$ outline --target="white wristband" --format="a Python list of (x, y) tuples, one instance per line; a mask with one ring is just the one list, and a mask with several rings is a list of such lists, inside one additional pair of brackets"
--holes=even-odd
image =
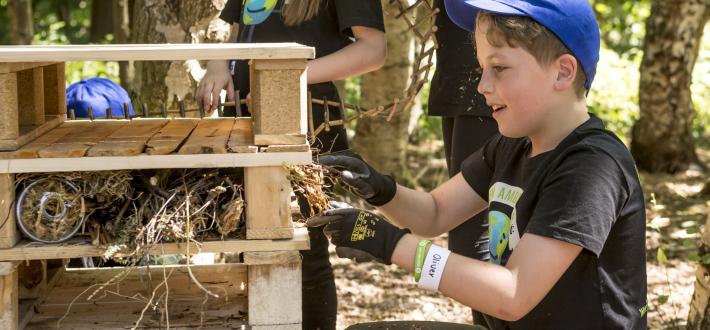
[(422, 288), (434, 291), (438, 291), (439, 284), (448, 258), (450, 254), (450, 251), (439, 246), (431, 244), (422, 268), (422, 271), (418, 286)]

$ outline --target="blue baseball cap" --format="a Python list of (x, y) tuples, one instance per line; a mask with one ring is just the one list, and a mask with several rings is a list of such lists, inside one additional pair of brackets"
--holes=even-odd
[(476, 16), (479, 10), (499, 14), (524, 16), (529, 17), (545, 27), (557, 36), (579, 61), (586, 76), (585, 88), (589, 90), (596, 72), (596, 66), (599, 59), (600, 45), (600, 35), (598, 23), (592, 8), (587, 0), (450, 0), (445, 0), (445, 8), (451, 20), (460, 27), (468, 31), (474, 32)]
[(102, 78), (90, 78), (70, 85), (66, 91), (67, 109), (74, 109), (76, 117), (88, 118), (88, 108), (92, 107), (92, 112), (95, 117), (105, 117), (107, 108), (111, 108), (111, 115), (115, 117), (124, 117), (124, 102), (128, 107), (129, 116), (135, 115), (132, 104), (127, 92), (119, 85), (108, 79)]

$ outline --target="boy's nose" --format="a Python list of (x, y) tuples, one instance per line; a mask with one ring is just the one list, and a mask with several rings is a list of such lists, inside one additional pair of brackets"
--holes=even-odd
[(491, 81), (488, 76), (485, 69), (483, 71), (477, 87), (477, 91), (481, 94), (484, 95), (489, 94), (493, 92), (493, 87)]

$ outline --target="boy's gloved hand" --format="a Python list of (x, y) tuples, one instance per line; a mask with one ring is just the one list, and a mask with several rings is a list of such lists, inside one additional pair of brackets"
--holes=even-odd
[(386, 204), (394, 198), (396, 191), (396, 184), (393, 178), (389, 176), (381, 174), (364, 161), (359, 155), (349, 150), (322, 155), (319, 159), (320, 164), (333, 167), (337, 170), (341, 171), (341, 176), (342, 182), (346, 184), (354, 194), (366, 200), (372, 205), (379, 206)]
[(314, 227), (325, 225), (324, 232), (336, 247), (336, 252), (339, 257), (352, 259), (358, 262), (370, 261), (374, 260), (387, 264), (391, 264), (391, 257), (398, 241), (406, 234), (411, 232), (407, 229), (401, 229), (394, 226), (381, 217), (371, 212), (354, 208), (341, 208), (339, 209), (332, 209), (313, 217), (306, 222), (307, 226)]

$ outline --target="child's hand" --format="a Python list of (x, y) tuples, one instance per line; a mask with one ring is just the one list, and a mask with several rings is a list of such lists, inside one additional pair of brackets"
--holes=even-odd
[(396, 182), (390, 177), (382, 174), (378, 172), (368, 164), (357, 154), (349, 150), (321, 155), (319, 159), (320, 164), (329, 166), (341, 173), (341, 181), (355, 194), (359, 197), (365, 199), (372, 205), (379, 206), (386, 204), (393, 198), (396, 192)]
[(388, 222), (383, 218), (371, 212), (354, 208), (340, 208), (330, 210), (309, 219), (306, 223), (308, 227), (316, 227), (325, 225), (324, 232), (336, 247), (336, 252), (339, 257), (352, 259), (357, 262), (370, 261), (377, 261), (387, 264), (391, 264), (391, 257), (398, 242), (410, 230), (398, 228)]
[(215, 60), (208, 63), (206, 73), (200, 81), (195, 98), (198, 103), (202, 105), (207, 114), (211, 114), (217, 107), (219, 103), (220, 92), (225, 88), (227, 91), (227, 101), (234, 101), (234, 86), (232, 78), (229, 72), (227, 61), (219, 60)]

